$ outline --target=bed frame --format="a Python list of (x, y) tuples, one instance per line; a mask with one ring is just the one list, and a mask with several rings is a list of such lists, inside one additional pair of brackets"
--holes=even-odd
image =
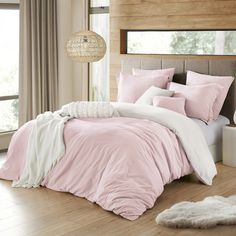
[[(211, 75), (226, 76), (235, 76), (236, 72), (236, 60), (212, 60), (186, 59), (188, 60), (180, 59), (172, 60), (166, 59), (144, 58), (126, 58), (121, 61), (122, 72), (131, 73), (132, 68), (147, 69), (160, 69), (169, 68), (173, 67), (176, 68), (176, 73), (174, 76), (173, 81), (178, 83), (185, 84), (186, 82), (186, 71), (191, 70), (200, 73)], [(231, 86), (222, 109), (221, 114), (227, 117), (233, 123), (233, 115), (236, 109), (236, 83), (235, 79)], [(216, 162), (222, 160), (222, 142), (218, 143), (209, 147)]]

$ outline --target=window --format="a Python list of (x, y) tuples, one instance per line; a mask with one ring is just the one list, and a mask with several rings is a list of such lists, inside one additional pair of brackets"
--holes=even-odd
[(120, 33), (124, 36), (121, 43), (126, 45), (121, 45), (122, 53), (135, 54), (176, 54), (199, 55), (236, 55), (236, 30), (192, 30), (182, 31), (184, 30), (176, 31), (159, 31), (155, 30), (149, 31), (135, 31), (124, 31)]
[(90, 3), (90, 7), (94, 8), (95, 7), (109, 7), (109, 0), (91, 0)]
[(103, 59), (97, 62), (90, 63), (89, 68), (89, 72), (90, 76), (89, 81), (90, 86), (89, 87), (89, 94), (90, 100), (95, 101), (109, 101), (109, 0), (91, 0), (90, 3), (90, 12), (89, 10), (90, 15), (89, 22), (90, 22), (89, 26), (90, 30), (94, 31), (100, 35), (105, 39), (107, 47), (107, 52)]
[(5, 132), (16, 130), (18, 127), (18, 96), (19, 78), (18, 74), (19, 66), (19, 9), (18, 4), (0, 4), (0, 62), (0, 133)]

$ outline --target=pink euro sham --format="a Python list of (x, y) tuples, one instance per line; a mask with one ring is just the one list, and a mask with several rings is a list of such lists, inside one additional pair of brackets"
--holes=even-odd
[(219, 84), (221, 87), (221, 89), (218, 97), (217, 98), (213, 107), (213, 119), (216, 120), (220, 113), (222, 108), (229, 89), (234, 79), (232, 76), (214, 76), (196, 73), (197, 72), (188, 71), (187, 74), (187, 85), (195, 85), (206, 84), (210, 84), (214, 83), (215, 84)]
[(181, 97), (186, 99), (185, 103), (185, 107), (186, 115), (189, 117), (200, 119), (207, 123), (213, 120), (213, 107), (217, 97), (219, 94), (221, 87), (217, 84), (204, 84), (196, 86), (189, 86), (171, 82), (169, 85), (169, 89), (173, 91), (175, 91), (174, 97)]
[(155, 96), (153, 99), (153, 106), (156, 106), (165, 108), (176, 112), (186, 116), (185, 109), (185, 98), (179, 97), (171, 97)]
[(169, 82), (170, 82), (174, 79), (173, 78), (175, 72), (175, 68), (160, 69), (156, 70), (146, 70), (134, 68), (132, 70), (132, 74), (135, 75), (152, 76), (167, 76), (169, 78)]
[(168, 81), (168, 77), (166, 76), (137, 76), (129, 74), (121, 73), (120, 73), (117, 79), (118, 83), (118, 102), (120, 102), (135, 103), (141, 96), (146, 90), (152, 86), (158, 87), (164, 89), (166, 88)]

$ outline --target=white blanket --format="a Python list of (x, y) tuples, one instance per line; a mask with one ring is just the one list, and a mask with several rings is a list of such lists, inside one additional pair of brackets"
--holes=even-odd
[(12, 185), (14, 187), (38, 187), (41, 183), (44, 178), (47, 174), (58, 161), (62, 158), (65, 153), (65, 148), (63, 136), (64, 126), (67, 121), (72, 118), (107, 118), (117, 116), (117, 114), (115, 110), (111, 104), (107, 102), (88, 102), (73, 102), (62, 107), (62, 109), (53, 113), (51, 112), (46, 112), (37, 116), (33, 129), (30, 136), (28, 145), (27, 150), (26, 164), (24, 169), (18, 181), (14, 181)]
[(63, 106), (61, 110), (61, 113), (64, 115), (68, 116), (68, 115), (73, 117), (76, 118), (107, 118), (115, 116), (119, 116), (118, 115), (116, 111), (112, 105), (108, 102), (90, 102), (85, 101), (81, 102), (73, 102)]

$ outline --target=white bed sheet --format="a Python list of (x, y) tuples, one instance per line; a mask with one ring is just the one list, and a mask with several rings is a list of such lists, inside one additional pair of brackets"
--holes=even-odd
[(221, 142), (222, 138), (222, 134), (223, 128), (224, 126), (230, 123), (229, 119), (221, 115), (219, 115), (218, 119), (207, 124), (204, 122), (198, 119), (192, 119), (201, 129), (206, 139), (207, 143), (209, 146)]

